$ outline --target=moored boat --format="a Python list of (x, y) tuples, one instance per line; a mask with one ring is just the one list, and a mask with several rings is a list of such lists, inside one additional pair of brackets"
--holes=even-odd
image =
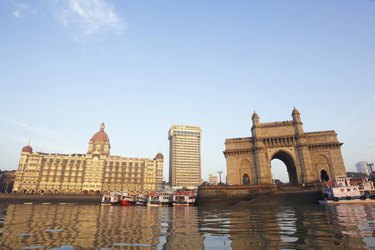
[(109, 194), (103, 195), (101, 203), (101, 205), (109, 205), (116, 206), (114, 205), (126, 206), (130, 206), (135, 205), (135, 197), (131, 195), (126, 192), (110, 192)]
[(102, 196), (101, 205), (111, 205), (111, 195), (107, 194), (106, 194)]
[(171, 206), (172, 204), (172, 195), (173, 194), (161, 192), (163, 193), (151, 193), (148, 198), (147, 206)]
[(135, 205), (140, 206), (146, 206), (147, 204), (147, 196), (141, 195), (137, 195), (135, 198)]
[(135, 204), (135, 198), (134, 196), (127, 193), (123, 193), (120, 200), (120, 205), (123, 206), (134, 206)]
[(357, 182), (346, 176), (337, 176), (335, 180), (336, 181), (326, 182), (326, 186), (323, 190), (323, 195), (324, 199), (319, 201), (320, 204), (334, 204), (343, 203), (347, 204), (354, 203), (375, 203), (375, 191), (374, 186), (372, 182), (364, 178), (359, 182)]
[(173, 206), (193, 206), (195, 203), (195, 196), (194, 192), (190, 191), (177, 191), (173, 193), (173, 198), (172, 202)]

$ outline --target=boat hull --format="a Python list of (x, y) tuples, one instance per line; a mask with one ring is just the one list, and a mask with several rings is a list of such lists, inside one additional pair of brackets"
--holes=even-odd
[(375, 204), (375, 199), (368, 199), (364, 200), (360, 199), (352, 199), (348, 200), (344, 199), (342, 199), (337, 201), (333, 200), (319, 200), (319, 203), (322, 204), (327, 205), (344, 204)]
[(134, 202), (129, 201), (125, 200), (121, 200), (120, 202), (120, 206), (134, 206), (135, 205)]

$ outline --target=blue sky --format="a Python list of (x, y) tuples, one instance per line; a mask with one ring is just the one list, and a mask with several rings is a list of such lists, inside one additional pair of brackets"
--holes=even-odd
[[(343, 144), (342, 151), (347, 171), (354, 170), (356, 162), (364, 160), (375, 161), (375, 135), (374, 131), (375, 111), (375, 1), (365, 0), (274, 0), (264, 1), (234, 0), (145, 1), (53, 0), (18, 1), (0, 0), (0, 141), (0, 170), (16, 169), (21, 149), (31, 138), (31, 145), (36, 151), (66, 153), (86, 153), (90, 137), (99, 130), (100, 123), (104, 121), (111, 143), (111, 154), (138, 157), (154, 157), (160, 150), (165, 156), (164, 177), (168, 177), (168, 130), (172, 124), (196, 125), (202, 127), (202, 179), (221, 170), (226, 171), (225, 159), (222, 153), (226, 138), (251, 136), (251, 115), (255, 109), (262, 122), (290, 120), (293, 107), (300, 109), (305, 131), (335, 130)], [(284, 178), (286, 171), (285, 167), (275, 167), (274, 177)]]

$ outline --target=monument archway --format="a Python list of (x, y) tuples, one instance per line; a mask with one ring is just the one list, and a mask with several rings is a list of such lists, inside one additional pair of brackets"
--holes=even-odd
[(274, 154), (271, 158), (271, 161), (275, 159), (277, 159), (281, 161), (285, 164), (288, 175), (290, 185), (291, 184), (298, 184), (298, 180), (296, 167), (294, 161), (294, 160), (290, 154), (284, 151), (278, 151), (278, 152)]
[(250, 185), (250, 182), (249, 177), (246, 173), (245, 175), (244, 173), (243, 178), (242, 184), (245, 185)]
[(329, 177), (327, 171), (323, 169), (322, 171), (321, 169), (321, 176), (320, 174), (321, 180), (322, 181), (324, 182), (329, 181)]
[(294, 108), (292, 112), (292, 120), (261, 123), (258, 115), (254, 112), (252, 119), (251, 137), (246, 137), (226, 139), (224, 154), (226, 158), (227, 170), (227, 184), (232, 185), (244, 185), (244, 175), (247, 174), (251, 185), (256, 184), (272, 184), (272, 174), (271, 163), (272, 159), (279, 159), (286, 165), (290, 183), (295, 184), (302, 184), (311, 183), (328, 179), (334, 179), (336, 175), (341, 175), (346, 172), (341, 151), (342, 143), (338, 141), (336, 132), (332, 130), (326, 131), (308, 132), (304, 132), (302, 123), (299, 111)]

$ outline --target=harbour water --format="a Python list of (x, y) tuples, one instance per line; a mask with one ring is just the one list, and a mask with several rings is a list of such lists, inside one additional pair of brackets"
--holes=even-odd
[(284, 205), (237, 207), (130, 207), (123, 207), (76, 204), (0, 204), (0, 249), (182, 249), (365, 249), (375, 249), (375, 206), (360, 204), (343, 204), (330, 206), (316, 205)]

